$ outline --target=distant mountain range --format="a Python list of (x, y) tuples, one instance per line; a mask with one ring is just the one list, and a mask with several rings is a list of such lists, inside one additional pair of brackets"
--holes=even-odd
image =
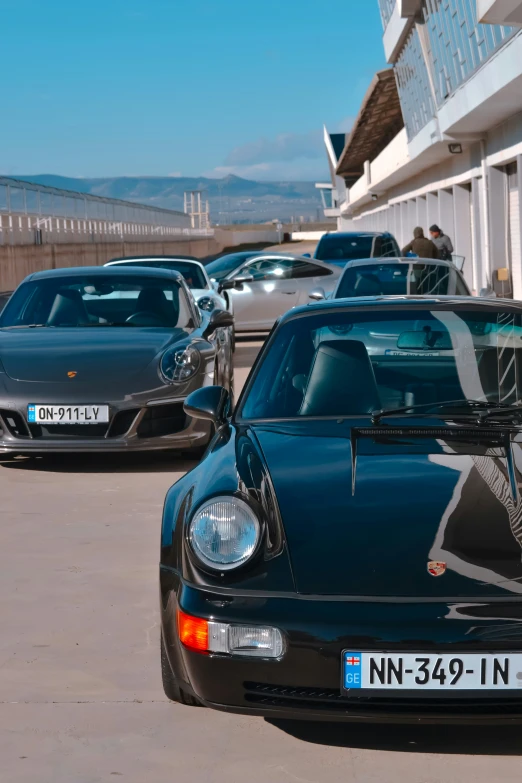
[(28, 181), (43, 185), (111, 198), (121, 199), (164, 208), (183, 211), (185, 191), (202, 189), (207, 191), (210, 204), (211, 218), (214, 223), (259, 223), (277, 219), (287, 220), (314, 219), (324, 220), (320, 195), (312, 182), (259, 182), (245, 179), (232, 175), (219, 179), (200, 177), (148, 177), (71, 178), (50, 174), (41, 175), (17, 176), (17, 179)]

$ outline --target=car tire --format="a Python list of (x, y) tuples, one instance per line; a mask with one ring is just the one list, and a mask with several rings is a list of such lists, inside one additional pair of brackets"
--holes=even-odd
[(181, 688), (178, 684), (173, 674), (166, 652), (163, 637), (161, 635), (161, 669), (163, 689), (166, 697), (171, 701), (189, 706), (196, 707), (201, 706), (199, 702), (189, 693)]

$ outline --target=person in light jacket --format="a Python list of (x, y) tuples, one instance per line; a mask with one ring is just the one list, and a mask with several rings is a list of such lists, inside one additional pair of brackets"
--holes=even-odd
[(432, 239), (438, 250), (440, 260), (453, 261), (452, 255), (454, 248), (451, 240), (449, 236), (445, 235), (438, 225), (434, 224), (429, 228)]
[(402, 251), (402, 255), (407, 257), (408, 253), (413, 253), (421, 258), (435, 259), (439, 258), (439, 251), (433, 242), (424, 236), (424, 230), (420, 227), (416, 227), (414, 230), (414, 238)]

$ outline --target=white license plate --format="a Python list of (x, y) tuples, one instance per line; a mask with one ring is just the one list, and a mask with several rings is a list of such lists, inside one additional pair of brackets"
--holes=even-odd
[(78, 405), (80, 406), (59, 405), (29, 404), (28, 407), (28, 422), (38, 424), (54, 424), (58, 425), (73, 424), (83, 424), (87, 425), (105, 423), (109, 423), (109, 406), (105, 405)]
[(469, 690), (483, 691), (494, 690), (522, 690), (522, 653), (448, 654), (422, 653), (358, 652), (345, 651), (342, 658), (343, 674), (343, 686), (345, 690), (427, 690), (446, 691)]

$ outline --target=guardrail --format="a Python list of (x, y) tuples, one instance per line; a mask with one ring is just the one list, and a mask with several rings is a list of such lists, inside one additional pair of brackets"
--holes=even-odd
[(191, 227), (190, 216), (182, 212), (44, 186), (0, 176), (0, 245), (40, 244), (130, 241), (137, 242), (164, 239), (172, 240), (214, 236), (212, 229), (195, 229)]

